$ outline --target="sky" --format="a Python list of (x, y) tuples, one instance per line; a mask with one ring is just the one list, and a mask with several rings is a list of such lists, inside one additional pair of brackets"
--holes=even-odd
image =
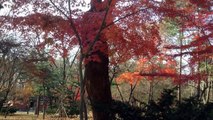
[(0, 16), (3, 15), (8, 15), (10, 13), (10, 9), (11, 9), (12, 2), (11, 1), (13, 0), (8, 0), (10, 1), (5, 2), (2, 4), (3, 8), (1, 9), (0, 10)]
[[(8, 15), (11, 14), (10, 9), (11, 11), (11, 7), (13, 4), (12, 0), (9, 0), (7, 1), (2, 4), (4, 8), (0, 10), (0, 16), (4, 15)], [(77, 7), (73, 7), (73, 9), (77, 9), (76, 8), (83, 10), (81, 11), (87, 11), (90, 9), (87, 7), (83, 6), (79, 6)], [(91, 0), (75, 0), (78, 1), (82, 2), (82, 1), (86, 3), (84, 4), (89, 4)]]

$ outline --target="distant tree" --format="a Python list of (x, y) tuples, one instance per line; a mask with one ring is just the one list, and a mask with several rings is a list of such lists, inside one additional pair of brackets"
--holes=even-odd
[(0, 109), (2, 108), (3, 104), (4, 103), (5, 103), (7, 99), (9, 94), (13, 88), (17, 84), (20, 74), (23, 69), (22, 52), (21, 46), (18, 42), (17, 44), (14, 39), (10, 37), (5, 37), (1, 36), (0, 43), (0, 95), (1, 93), (0, 102)]
[[(22, 85), (26, 83), (31, 79), (28, 73), (29, 71), (27, 70), (33, 69), (33, 66), (32, 66), (35, 62), (47, 60), (47, 58), (41, 56), (43, 55), (36, 53), (36, 49), (29, 45), (22, 42), (20, 42), (20, 37), (19, 39), (12, 35), (14, 34), (4, 35), (6, 34), (1, 34), (0, 45), (0, 91), (1, 95), (0, 102), (1, 100), (0, 108), (1, 108), (3, 104), (7, 99), (9, 95), (12, 96), (10, 93), (14, 90)], [(14, 94), (14, 96), (9, 98), (14, 98), (15, 96)], [(12, 92), (15, 93), (14, 91)]]

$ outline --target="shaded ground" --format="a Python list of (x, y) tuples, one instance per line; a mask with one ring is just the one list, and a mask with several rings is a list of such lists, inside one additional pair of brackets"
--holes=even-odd
[[(28, 114), (25, 112), (18, 112), (12, 115), (8, 115), (6, 118), (2, 115), (0, 115), (0, 120), (43, 120), (42, 115), (42, 113), (40, 113), (40, 114), (37, 118), (36, 114), (35, 116), (33, 112), (29, 112), (29, 114)], [(57, 116), (51, 115), (47, 115), (45, 118), (45, 120), (79, 120), (79, 119), (76, 115), (76, 118), (58, 118)], [(91, 120), (92, 120), (92, 118), (88, 119)]]

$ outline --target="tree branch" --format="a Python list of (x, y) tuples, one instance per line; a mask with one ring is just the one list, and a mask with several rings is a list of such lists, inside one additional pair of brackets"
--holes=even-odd
[[(56, 9), (60, 11), (58, 12), (60, 12), (69, 20), (70, 24), (71, 27), (74, 32), (74, 33), (76, 36), (79, 43), (79, 44), (81, 51), (83, 50), (82, 41), (80, 36), (75, 26), (71, 15), (70, 16), (70, 17), (63, 12), (52, 0), (49, 0)], [(71, 8), (69, 7), (70, 5), (70, 3), (68, 3), (68, 6), (70, 10), (70, 15), (71, 13)]]
[(113, 25), (121, 20), (125, 19), (131, 16), (139, 13), (147, 9), (148, 8), (144, 8), (142, 9), (138, 9), (140, 10), (124, 15), (126, 16), (121, 17), (114, 21), (105, 26), (104, 29), (109, 27), (109, 26)]

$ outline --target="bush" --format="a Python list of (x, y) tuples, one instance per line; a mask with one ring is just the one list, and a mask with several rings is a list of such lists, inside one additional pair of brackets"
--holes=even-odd
[(68, 104), (70, 105), (66, 107), (67, 113), (69, 115), (76, 115), (80, 114), (79, 106), (79, 102), (77, 101), (73, 101)]
[(189, 98), (184, 100), (179, 104), (175, 99), (176, 94), (175, 96), (174, 90), (164, 90), (161, 97), (158, 101), (159, 102), (153, 101), (152, 101), (144, 107), (143, 108), (139, 108), (135, 106), (131, 106), (130, 104), (121, 102), (119, 101), (114, 101), (112, 106), (111, 109), (112, 114), (116, 115), (116, 119), (121, 120), (212, 120), (213, 116), (213, 103), (203, 104), (195, 97)]
[(191, 98), (187, 99), (185, 99), (180, 105), (179, 104), (175, 110), (174, 115), (173, 113), (174, 119), (174, 120), (178, 120), (182, 119), (187, 120), (212, 120), (213, 116), (212, 111), (213, 113), (213, 103), (203, 104), (194, 97)]
[(129, 105), (131, 104), (120, 102), (122, 101), (113, 101), (113, 104), (111, 108), (112, 116), (114, 115), (116, 116), (116, 120), (141, 120), (142, 118), (142, 109), (139, 109), (141, 108), (134, 106)]
[(1, 114), (5, 114), (5, 113), (9, 114), (13, 114), (17, 112), (19, 110), (17, 108), (13, 107), (8, 107), (10, 108), (4, 107), (1, 109)]
[(46, 113), (49, 114), (55, 114), (57, 112), (58, 108), (59, 107), (54, 107), (50, 108), (50, 106), (47, 110), (46, 108)]

